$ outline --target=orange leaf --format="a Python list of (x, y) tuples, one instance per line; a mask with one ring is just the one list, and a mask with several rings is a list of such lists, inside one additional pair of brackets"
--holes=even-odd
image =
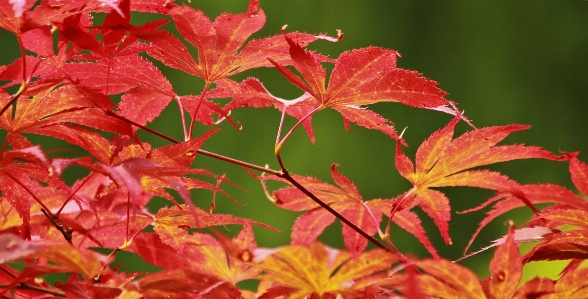
[(554, 283), (551, 279), (543, 278), (536, 277), (528, 281), (523, 285), (519, 288), (512, 298), (515, 299), (521, 299), (536, 298), (542, 295), (551, 294), (554, 290)]
[(34, 256), (37, 257), (43, 257), (50, 261), (65, 267), (72, 271), (72, 272), (81, 274), (86, 280), (90, 280), (96, 277), (100, 272), (103, 266), (104, 265), (110, 262), (107, 258), (89, 249), (76, 248), (68, 244), (51, 244), (42, 247)]
[(516, 291), (517, 287), (522, 276), (522, 259), (520, 255), (518, 247), (515, 242), (513, 229), (511, 229), (504, 244), (498, 247), (490, 264), (489, 291), (489, 297), (498, 299), (501, 298), (511, 298), (512, 294)]
[[(205, 298), (209, 299), (222, 298), (242, 298), (239, 290), (231, 284), (211, 274), (199, 271), (179, 270), (168, 270), (159, 272), (153, 273), (138, 280), (126, 283), (124, 286), (126, 292), (134, 293), (134, 292), (142, 294), (146, 298)], [(126, 297), (129, 298), (138, 298), (136, 297)]]
[(588, 287), (586, 283), (586, 277), (588, 277), (588, 268), (584, 267), (579, 267), (581, 263), (577, 262), (572, 262), (564, 271), (564, 272), (560, 278), (555, 284), (554, 291), (556, 298), (563, 298), (580, 299), (588, 297)]
[(260, 263), (260, 267), (264, 269), (265, 273), (262, 278), (275, 282), (281, 287), (289, 290), (287, 298), (303, 298), (314, 295), (323, 296), (327, 294), (333, 296), (337, 294), (349, 294), (376, 283), (385, 277), (376, 275), (383, 273), (390, 268), (391, 264), (399, 261), (399, 257), (383, 250), (377, 249), (362, 253), (357, 258), (353, 259), (350, 253), (327, 247), (318, 242), (314, 242), (307, 246), (288, 246), (273, 254)]
[[(262, 271), (261, 269), (251, 264), (249, 260), (241, 260), (238, 256), (233, 256), (226, 252), (221, 243), (208, 234), (194, 233), (184, 239), (185, 246), (182, 252), (188, 262), (190, 268), (194, 270), (204, 271), (215, 275), (230, 283), (235, 284), (240, 281), (253, 278)], [(239, 241), (238, 237), (231, 243), (236, 246)], [(254, 247), (246, 248), (247, 252), (253, 252)], [(249, 259), (253, 257), (249, 254)]]
[[(51, 85), (41, 86), (36, 90), (30, 92), (34, 92), (31, 100), (18, 101), (16, 110), (13, 120), (5, 112), (0, 123), (0, 127), (8, 132), (7, 140), (16, 148), (27, 146), (24, 142), (30, 143), (23, 137), (21, 133), (30, 133), (50, 136), (62, 139), (74, 144), (83, 146), (83, 142), (78, 136), (86, 132), (78, 130), (70, 123), (78, 124), (106, 131), (119, 133), (125, 135), (133, 135), (129, 125), (115, 118), (105, 115), (101, 108), (95, 108), (103, 102), (96, 103), (98, 99), (104, 101), (103, 97), (83, 88), (70, 85), (55, 88)], [(15, 142), (23, 138), (25, 141)]]
[(530, 158), (541, 158), (557, 160), (562, 159), (538, 147), (529, 147), (520, 145), (504, 146), (494, 146), (514, 131), (525, 130), (529, 126), (513, 125), (483, 128), (468, 132), (457, 138), (452, 140), (454, 129), (461, 118), (456, 117), (444, 128), (434, 133), (419, 146), (416, 155), (416, 165), (402, 152), (400, 142), (396, 146), (396, 166), (400, 174), (413, 184), (413, 188), (400, 198), (404, 210), (418, 205), (434, 220), (447, 244), (452, 244), (448, 232), (448, 222), (450, 218), (450, 210), (449, 201), (443, 193), (429, 189), (434, 187), (467, 186), (502, 191), (508, 191), (519, 187), (518, 183), (497, 172), (485, 170), (467, 170), (472, 168), (505, 161)]
[(524, 255), (523, 259), (525, 263), (530, 261), (549, 260), (582, 259), (588, 258), (588, 229), (584, 229), (582, 230), (572, 230), (556, 233), (547, 237), (540, 243), (535, 246), (528, 252)]
[(486, 299), (480, 283), (476, 275), (470, 270), (464, 267), (443, 259), (425, 259), (415, 263), (417, 267), (423, 270), (426, 274), (419, 277), (419, 286), (423, 292), (434, 297), (447, 298), (473, 298)]
[[(465, 251), (470, 247), (476, 237), (487, 224), (497, 217), (513, 209), (527, 205), (527, 203), (534, 204), (553, 202), (571, 206), (578, 210), (588, 210), (588, 202), (581, 197), (562, 186), (550, 184), (528, 184), (517, 187), (513, 195), (511, 192), (502, 192), (488, 200), (479, 206), (461, 213), (476, 211), (496, 201), (496, 203), (491, 210), (487, 212), (487, 216), (480, 222), (478, 228), (471, 238)], [(524, 202), (521, 198), (525, 199), (528, 202)]]
[(256, 221), (223, 214), (211, 214), (199, 208), (195, 208), (196, 216), (195, 218), (186, 205), (181, 205), (168, 208), (161, 208), (155, 216), (154, 228), (155, 232), (159, 235), (163, 242), (179, 250), (183, 248), (187, 234), (186, 228), (202, 228), (212, 226), (223, 226), (231, 224), (252, 224), (262, 226), (269, 229), (275, 230), (270, 226)]

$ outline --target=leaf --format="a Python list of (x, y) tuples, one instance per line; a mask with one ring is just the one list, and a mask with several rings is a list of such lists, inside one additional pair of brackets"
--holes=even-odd
[[(183, 38), (198, 50), (197, 64), (183, 44), (168, 34), (153, 34), (147, 35), (139, 34), (139, 37), (148, 41), (155, 47), (148, 52), (153, 57), (172, 67), (202, 78), (208, 82), (215, 82), (220, 79), (228, 77), (252, 68), (272, 66), (265, 58), (272, 57), (284, 63), (289, 63), (287, 43), (279, 36), (253, 40), (246, 44), (247, 39), (254, 33), (260, 30), (265, 23), (266, 17), (257, 0), (251, 0), (246, 13), (234, 14), (223, 13), (212, 22), (202, 11), (194, 9), (188, 6), (172, 6), (167, 12), (172, 18), (176, 27)], [(330, 39), (323, 36), (317, 36), (301, 33), (292, 33), (291, 37), (302, 43), (307, 44), (318, 39)]]
[(584, 195), (588, 195), (588, 165), (580, 161), (575, 154), (571, 154), (573, 155), (570, 160), (569, 170), (570, 172), (572, 181), (577, 189)]
[(540, 158), (556, 160), (560, 158), (538, 147), (529, 147), (521, 145), (494, 146), (511, 133), (529, 128), (528, 126), (516, 125), (483, 128), (468, 132), (457, 138), (452, 140), (454, 128), (460, 120), (457, 116), (444, 128), (434, 133), (419, 146), (416, 155), (416, 165), (402, 152), (400, 143), (397, 144), (395, 161), (397, 169), (401, 175), (413, 184), (413, 188), (397, 199), (401, 204), (401, 209), (408, 209), (418, 205), (432, 218), (439, 229), (446, 243), (451, 245), (451, 240), (448, 233), (448, 222), (450, 218), (450, 207), (448, 198), (442, 192), (430, 189), (436, 187), (465, 186), (482, 188), (500, 191), (518, 190), (519, 184), (498, 172), (486, 170), (467, 170), (472, 168), (505, 161), (530, 158)]
[[(289, 246), (282, 249), (268, 257), (260, 263), (260, 267), (264, 269), (265, 273), (261, 278), (275, 282), (283, 290), (279, 293), (287, 296), (284, 298), (302, 298), (315, 296), (323, 296), (348, 295), (353, 296), (354, 292), (366, 287), (377, 283), (382, 277), (377, 275), (389, 270), (392, 263), (399, 261), (399, 256), (380, 249), (376, 249), (362, 253), (354, 259), (350, 253), (327, 247), (318, 242), (314, 242), (307, 246)], [(269, 298), (266, 294), (259, 298)], [(272, 292), (271, 288), (268, 293)]]
[[(146, 261), (156, 266), (167, 269), (183, 269), (210, 273), (234, 284), (240, 281), (253, 278), (262, 271), (252, 263), (254, 249), (256, 248), (253, 233), (250, 226), (246, 225), (242, 231), (233, 239), (226, 238), (226, 242), (217, 241), (211, 235), (200, 233), (184, 234), (181, 248), (175, 248), (163, 242), (157, 234), (150, 233), (139, 235), (134, 241), (130, 249), (138, 254)], [(244, 244), (243, 240), (251, 240)]]
[(540, 243), (533, 247), (522, 257), (525, 263), (532, 261), (547, 260), (581, 259), (588, 259), (588, 232), (587, 228), (582, 230), (572, 230), (560, 232), (547, 237)]
[[(211, 235), (199, 233), (194, 233), (185, 238), (184, 242), (183, 255), (185, 255), (191, 269), (204, 271), (215, 275), (230, 283), (235, 284), (238, 282), (256, 277), (262, 270), (251, 263), (256, 244), (249, 244), (254, 246), (246, 248), (242, 255), (234, 256), (225, 251), (226, 246), (214, 239)], [(230, 241), (232, 247), (238, 247), (239, 239), (244, 237), (241, 235)], [(250, 234), (249, 238), (253, 238), (252, 231), (250, 229), (242, 232)], [(245, 257), (245, 259), (240, 258)]]
[(97, 96), (88, 90), (76, 88), (77, 87), (69, 85), (56, 88), (47, 85), (40, 90), (36, 90), (36, 94), (30, 100), (22, 98), (18, 101), (14, 117), (4, 114), (0, 123), (0, 127), (8, 132), (7, 140), (17, 149), (31, 143), (20, 134), (29, 133), (50, 136), (62, 139), (77, 145), (84, 145), (79, 135), (85, 135), (85, 131), (75, 130), (72, 124), (78, 124), (110, 132), (115, 132), (125, 135), (133, 135), (128, 124), (117, 119), (107, 116), (96, 104)]
[(554, 282), (547, 278), (542, 278), (536, 277), (528, 281), (518, 289), (512, 298), (514, 299), (518, 299), (537, 298), (541, 296), (553, 293), (554, 289)]
[(196, 296), (199, 298), (207, 298), (211, 299), (218, 298), (242, 298), (239, 290), (232, 285), (211, 274), (197, 271), (179, 270), (168, 270), (154, 273), (135, 281), (129, 282), (124, 285), (125, 290), (137, 292), (148, 298), (186, 298), (186, 296)]
[(103, 266), (110, 262), (108, 258), (88, 249), (75, 248), (68, 244), (53, 244), (42, 247), (35, 255), (37, 257), (43, 257), (50, 261), (68, 268), (72, 272), (81, 274), (86, 280), (90, 280), (96, 277), (100, 272)]
[(12, 234), (2, 234), (0, 237), (0, 260), (2, 264), (36, 253), (40, 249), (39, 245), (32, 242), (27, 242), (23, 240), (17, 236)]
[(561, 205), (556, 205), (542, 210), (540, 215), (535, 216), (535, 218), (543, 219), (548, 221), (547, 225), (551, 227), (556, 228), (566, 225), (577, 227), (581, 229), (588, 229), (588, 210), (581, 210), (574, 207)]
[[(64, 183), (57, 178), (51, 176), (52, 169), (47, 158), (40, 148), (38, 146), (34, 147), (2, 152), (2, 158), (0, 161), (0, 184), (2, 187), (2, 199), (8, 201), (13, 208), (18, 212), (25, 230), (25, 236), (29, 239), (29, 228), (31, 208), (34, 202), (42, 205), (43, 203), (37, 194), (43, 189), (41, 183), (49, 184), (66, 188)], [(44, 208), (49, 209), (45, 205)]]
[[(539, 227), (526, 227), (514, 230), (514, 240), (517, 244), (521, 243), (536, 242), (541, 241), (546, 237), (551, 235), (555, 232), (559, 232), (560, 231), (545, 227)], [(457, 260), (455, 261), (459, 261), (487, 250), (493, 247), (499, 246), (506, 243), (509, 234), (498, 239), (492, 241), (492, 244), (472, 253), (465, 255)]]
[(584, 278), (588, 275), (588, 268), (584, 267), (580, 267), (580, 263), (576, 263), (572, 262), (569, 267), (566, 268), (565, 271), (560, 278), (556, 283), (554, 287), (554, 293), (550, 298), (572, 298), (576, 299), (585, 298), (588, 296), (588, 287)]
[(170, 246), (162, 242), (158, 235), (155, 233), (142, 233), (135, 237), (128, 250), (137, 253), (144, 261), (161, 268), (168, 269), (189, 269), (187, 262), (181, 252)]
[(489, 286), (488, 291), (488, 297), (493, 298), (510, 298), (516, 290), (522, 275), (522, 259), (520, 255), (518, 247), (515, 242), (515, 234), (513, 229), (511, 228), (504, 244), (498, 247), (490, 264), (490, 270), (491, 274), (488, 278), (488, 282)]
[(580, 210), (588, 210), (588, 203), (582, 198), (565, 188), (561, 186), (550, 184), (526, 184), (518, 187), (516, 191), (512, 193), (508, 192), (502, 192), (491, 198), (481, 205), (475, 208), (461, 212), (462, 213), (476, 211), (492, 203), (496, 202), (490, 211), (486, 213), (487, 215), (479, 224), (478, 228), (471, 238), (465, 250), (466, 252), (476, 237), (487, 224), (497, 217), (513, 209), (521, 207), (529, 204), (536, 205), (534, 204), (554, 202), (569, 205)]
[[(302, 185), (369, 235), (374, 235), (378, 231), (378, 227), (382, 219), (382, 213), (380, 209), (381, 203), (377, 201), (364, 201), (356, 187), (349, 179), (339, 173), (336, 168), (336, 164), (331, 165), (331, 174), (337, 186), (330, 185), (309, 177), (294, 176)], [(288, 187), (277, 190), (273, 193), (276, 199), (275, 203), (282, 208), (297, 211), (306, 210), (310, 211), (299, 217), (294, 224), (291, 236), (293, 245), (299, 245), (308, 246), (335, 220), (335, 216), (328, 211), (321, 207), (296, 187)], [(367, 240), (347, 225), (343, 225), (342, 231), (345, 245), (355, 258), (367, 247)], [(390, 211), (389, 207), (386, 212)]]
[(189, 141), (160, 147), (154, 150), (148, 154), (149, 159), (165, 167), (176, 167), (180, 168), (182, 167), (189, 168), (195, 159), (197, 151), (207, 139), (220, 130), (220, 127), (207, 132), (204, 134)]
[(468, 269), (444, 259), (425, 259), (415, 263), (418, 268), (422, 269), (426, 273), (419, 276), (419, 286), (423, 292), (434, 297), (445, 298), (474, 298), (485, 299), (486, 297), (476, 275)]
[(179, 250), (184, 246), (187, 228), (202, 228), (212, 226), (223, 226), (231, 224), (250, 224), (257, 225), (274, 230), (271, 226), (252, 220), (236, 217), (232, 215), (218, 214), (211, 214), (198, 208), (195, 209), (197, 217), (193, 217), (186, 204), (169, 208), (161, 208), (155, 216), (154, 228), (155, 232), (159, 235), (163, 242)]
[(31, 8), (35, 3), (35, 1), (19, 0), (21, 1), (3, 1), (0, 5), (0, 15), (2, 15), (2, 18), (0, 18), (0, 28), (2, 28), (13, 33), (17, 34), (21, 32), (20, 26), (22, 21), (22, 17), (25, 11)]
[(396, 139), (400, 139), (393, 127), (391, 122), (371, 111), (359, 107), (380, 102), (400, 102), (411, 107), (436, 109), (449, 103), (444, 97), (446, 93), (436, 87), (437, 83), (422, 77), (417, 72), (396, 68), (396, 51), (374, 47), (364, 48), (342, 53), (336, 61), (335, 66), (330, 77), (328, 87), (325, 86), (326, 78), (326, 72), (314, 53), (305, 50), (295, 41), (284, 35), (290, 47), (290, 53), (295, 68), (303, 76), (303, 80), (275, 60), (268, 58), (274, 65), (290, 82), (311, 95), (306, 101), (322, 108), (333, 108), (342, 114), (346, 122), (352, 122), (370, 129), (377, 129)]

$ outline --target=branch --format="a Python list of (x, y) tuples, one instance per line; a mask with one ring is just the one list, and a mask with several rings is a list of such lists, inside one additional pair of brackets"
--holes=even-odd
[[(251, 169), (278, 176), (282, 176), (282, 172), (246, 162), (211, 152), (201, 149), (197, 149), (196, 152), (203, 155), (237, 165)], [(181, 142), (177, 140), (159, 132), (137, 123), (133, 121), (119, 115), (110, 110), (103, 110), (106, 114), (124, 121), (130, 124), (138, 127), (154, 135), (169, 141), (176, 144), (181, 143)]]
[(386, 246), (375, 238), (367, 233), (356, 225), (350, 221), (341, 214), (335, 210), (303, 186), (291, 176), (290, 176), (288, 172), (284, 172), (284, 173), (281, 177), (289, 181), (293, 185), (309, 197), (318, 204), (336, 217), (361, 235), (369, 241), (378, 247), (387, 251), (397, 253), (393, 251), (393, 250)]
[[(18, 284), (13, 287), (17, 289), (30, 290), (36, 291), (59, 297), (65, 298), (65, 293), (63, 292), (58, 290), (54, 290), (37, 286), (22, 282)], [(4, 288), (9, 287), (9, 285), (0, 285), (0, 288)]]

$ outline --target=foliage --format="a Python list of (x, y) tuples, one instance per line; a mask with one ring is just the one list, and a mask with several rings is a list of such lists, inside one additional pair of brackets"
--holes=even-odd
[[(345, 52), (335, 59), (306, 49), (306, 45), (320, 39), (335, 42), (343, 38), (286, 31), (267, 38), (249, 39), (265, 24), (265, 15), (256, 0), (250, 2), (244, 14), (222, 14), (212, 22), (202, 11), (170, 1), (16, 1), (0, 2), (0, 27), (15, 36), (22, 56), (9, 65), (0, 65), (0, 127), (5, 133), (0, 166), (1, 206), (0, 261), (2, 294), (6, 297), (129, 298), (586, 298), (588, 291), (585, 280), (588, 270), (580, 264), (588, 257), (588, 204), (584, 198), (563, 187), (551, 184), (521, 184), (498, 172), (478, 167), (512, 160), (534, 158), (568, 162), (572, 181), (581, 194), (588, 195), (588, 166), (577, 158), (578, 153), (555, 154), (534, 146), (497, 144), (512, 133), (529, 128), (520, 124), (476, 129), (436, 83), (416, 72), (396, 67), (397, 51), (372, 46)], [(331, 165), (333, 184), (289, 172), (280, 155), (293, 132), (301, 125), (314, 143), (312, 116), (328, 107), (342, 114), (346, 130), (351, 123), (386, 134), (397, 142), (395, 162), (399, 174), (411, 183), (412, 188), (395, 198), (365, 200), (353, 182)], [(508, 234), (487, 248), (498, 247), (489, 266), (490, 276), (480, 281), (471, 270), (440, 257), (429, 239), (414, 208), (420, 207), (437, 225), (445, 242), (449, 244), (450, 199), (438, 187), (465, 186), (494, 190), (497, 194), (470, 212), (493, 205), (472, 239), (491, 221), (514, 208), (527, 207), (536, 214), (518, 229), (511, 224)], [(262, 216), (254, 220), (213, 211), (217, 193), (233, 199), (220, 185), (231, 184), (230, 178), (194, 166), (197, 155), (204, 155), (243, 167), (261, 185), (270, 200), (283, 209), (306, 212), (292, 225), (291, 244), (276, 248), (258, 247), (251, 225), (266, 227)], [(240, 129), (230, 112), (243, 107), (263, 108), (273, 106), (282, 113), (275, 145), (279, 171), (201, 149), (218, 128), (196, 137), (195, 126), (215, 126), (225, 120)], [(406, 143), (390, 121), (363, 106), (381, 102), (397, 102), (414, 108), (434, 110), (450, 115), (449, 123), (419, 145), (414, 161), (402, 152)], [(259, 67), (273, 68), (304, 93), (299, 99), (287, 100), (273, 96), (256, 77), (236, 82), (232, 76)], [(540, 260), (572, 260), (557, 280), (538, 278), (521, 283), (523, 264)], [(171, 101), (178, 105), (184, 138), (178, 140), (147, 127)], [(156, 65), (163, 65), (185, 72), (205, 82), (201, 95), (179, 95)], [(389, 233), (392, 221), (417, 238), (433, 257), (420, 260), (398, 251)], [(125, 272), (113, 266), (114, 255), (123, 250), (160, 269), (149, 273)], [(33, 135), (50, 136), (83, 149), (86, 155), (73, 156), (57, 151), (62, 156), (49, 158), (50, 150), (34, 142)], [(333, 249), (316, 240), (337, 218), (343, 223), (342, 235), (346, 249)], [(211, 191), (214, 204), (206, 211), (190, 195), (193, 188)], [(131, 25), (131, 11), (158, 14), (162, 19), (141, 25)], [(172, 144), (156, 148), (139, 138), (139, 130), (168, 140)], [(71, 166), (87, 170), (68, 185), (61, 174)], [(157, 197), (167, 199), (171, 203), (152, 214), (145, 206)], [(239, 234), (229, 237), (212, 226), (240, 225)], [(454, 139), (454, 129), (463, 120), (473, 129)], [(66, 280), (50, 284), (40, 278), (57, 273), (65, 274)], [(171, 20), (184, 41), (160, 28)], [(518, 242), (538, 242), (526, 254), (519, 254)], [(259, 282), (256, 290), (242, 289), (240, 282), (250, 280)], [(284, 127), (286, 114), (298, 120), (290, 129)], [(270, 191), (268, 181), (278, 181), (287, 185)], [(103, 23), (94, 22), (94, 15), (105, 15)], [(370, 242), (379, 248), (367, 249)]]

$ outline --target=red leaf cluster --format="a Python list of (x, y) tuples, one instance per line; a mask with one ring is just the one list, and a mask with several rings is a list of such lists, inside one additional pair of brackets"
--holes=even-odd
[[(587, 268), (581, 265), (588, 257), (588, 204), (585, 198), (563, 187), (550, 184), (520, 184), (504, 174), (480, 167), (513, 160), (534, 158), (568, 161), (572, 181), (581, 194), (588, 197), (588, 166), (572, 152), (558, 156), (538, 147), (521, 145), (496, 145), (509, 135), (529, 126), (513, 125), (479, 128), (454, 138), (454, 129), (465, 118), (435, 82), (416, 72), (396, 67), (397, 51), (372, 46), (348, 51), (333, 59), (304, 48), (318, 39), (335, 42), (342, 38), (293, 32), (257, 39), (250, 38), (265, 25), (265, 15), (257, 0), (250, 1), (244, 14), (223, 13), (214, 20), (194, 8), (167, 0), (74, 0), (18, 0), (0, 2), (0, 28), (14, 35), (22, 56), (8, 65), (0, 65), (0, 130), (4, 136), (0, 153), (0, 293), (5, 297), (32, 298), (537, 298), (587, 298)], [(352, 180), (331, 166), (332, 184), (307, 176), (291, 174), (281, 158), (281, 148), (300, 125), (315, 142), (311, 116), (328, 107), (342, 114), (346, 129), (350, 123), (381, 131), (397, 141), (395, 160), (397, 170), (412, 186), (406, 193), (386, 199), (365, 200)], [(484, 249), (497, 246), (487, 278), (480, 280), (471, 270), (442, 258), (429, 239), (414, 208), (418, 207), (433, 219), (447, 245), (450, 241), (451, 200), (439, 188), (461, 186), (493, 190), (497, 194), (469, 212), (492, 205), (469, 244), (495, 218), (515, 208), (528, 207), (536, 214), (518, 229), (511, 225), (508, 234)], [(220, 185), (234, 185), (227, 177), (193, 165), (198, 154), (242, 166), (262, 183), (269, 199), (283, 209), (302, 212), (291, 228), (291, 244), (276, 248), (259, 248), (252, 226), (274, 229), (260, 221), (214, 212), (217, 194), (233, 199)], [(194, 137), (194, 126), (212, 126), (226, 120), (238, 127), (229, 114), (242, 107), (273, 107), (282, 112), (274, 151), (281, 169), (276, 170), (210, 152), (200, 148), (219, 128)], [(418, 147), (414, 161), (403, 153), (402, 145), (406, 145), (389, 120), (364, 107), (379, 102), (398, 102), (408, 106), (445, 112), (454, 116), (445, 127), (435, 132)], [(304, 92), (300, 98), (290, 100), (274, 97), (256, 77), (237, 82), (232, 76), (260, 67), (273, 68)], [(418, 239), (434, 258), (420, 260), (398, 252), (389, 233), (392, 221)], [(572, 260), (557, 280), (537, 278), (521, 283), (523, 265), (538, 260)], [(172, 101), (180, 107), (177, 125), (183, 129), (183, 142), (147, 127)], [(162, 65), (184, 72), (205, 84), (200, 94), (179, 95), (157, 65)], [(159, 270), (149, 273), (127, 273), (113, 264), (119, 250), (136, 255)], [(342, 222), (342, 235), (346, 250), (331, 248), (316, 240), (337, 219)], [(84, 153), (71, 155), (36, 143), (33, 134), (63, 140)], [(139, 137), (139, 129), (174, 143), (156, 148)], [(162, 20), (136, 25), (131, 18), (136, 11), (160, 15)], [(211, 193), (212, 203), (207, 211), (190, 192), (201, 188)], [(156, 197), (168, 199), (169, 205), (150, 212), (147, 206)], [(42, 279), (46, 274), (65, 274), (65, 280), (50, 285)], [(241, 231), (230, 236), (211, 227), (238, 225)], [(75, 168), (78, 175), (72, 184), (61, 177), (68, 168)], [(285, 114), (298, 119), (287, 133), (283, 132)], [(269, 193), (268, 181), (279, 181), (289, 185)], [(517, 243), (539, 242), (521, 256)], [(180, 34), (181, 39), (162, 28), (170, 20)], [(257, 290), (242, 288), (241, 281), (258, 281)], [(225, 105), (214, 101), (219, 98), (231, 98)], [(101, 24), (96, 21), (96, 15), (105, 15)], [(379, 248), (368, 248), (370, 242)]]

